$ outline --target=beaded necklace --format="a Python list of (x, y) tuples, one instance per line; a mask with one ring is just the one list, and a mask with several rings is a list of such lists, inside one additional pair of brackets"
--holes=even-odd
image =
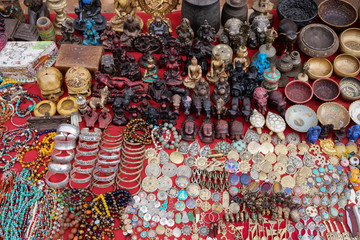
[(6, 240), (20, 240), (24, 239), (25, 232), (27, 225), (30, 210), (32, 209), (35, 204), (43, 195), (43, 191), (44, 183), (34, 184), (32, 180), (28, 180), (31, 174), (29, 170), (23, 169), (21, 173), (17, 175), (14, 181), (14, 186), (13, 190), (9, 193), (8, 200), (0, 206), (1, 211), (0, 218), (0, 228), (4, 234), (3, 239)]
[[(56, 135), (56, 131), (57, 130), (53, 129), (49, 131), (39, 132), (39, 136), (45, 133), (47, 134), (40, 143), (37, 139), (35, 142), (35, 145), (27, 148), (23, 148), (18, 151), (17, 157), (23, 168), (31, 168), (33, 173), (31, 175), (35, 182), (44, 177), (48, 169), (47, 165), (51, 160), (51, 153), (54, 147), (53, 139)], [(30, 161), (24, 162), (24, 154), (32, 150), (37, 150), (38, 152), (37, 156), (35, 160), (28, 162)]]

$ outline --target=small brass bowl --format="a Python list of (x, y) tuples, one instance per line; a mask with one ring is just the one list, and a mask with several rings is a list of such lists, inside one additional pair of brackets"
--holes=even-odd
[(61, 115), (71, 115), (72, 112), (78, 111), (78, 104), (76, 103), (76, 99), (75, 97), (67, 96), (69, 97), (62, 98), (57, 104), (57, 112)]
[(335, 74), (339, 76), (340, 77), (353, 77), (359, 74), (360, 70), (360, 63), (358, 59), (354, 56), (349, 54), (340, 54), (335, 58), (333, 63), (334, 67)]
[(360, 58), (360, 28), (351, 28), (342, 32), (340, 36), (340, 51), (344, 53), (351, 54), (358, 58)]
[(309, 69), (307, 73), (309, 77), (311, 80), (315, 80), (321, 78), (328, 78), (332, 75), (333, 71), (333, 67), (331, 62), (325, 58), (311, 58), (307, 61), (309, 65)]
[(339, 82), (341, 97), (345, 100), (350, 101), (354, 101), (360, 99), (360, 80), (354, 77), (345, 77)]
[(357, 9), (353, 5), (346, 1), (342, 0), (329, 0), (321, 2), (318, 6), (319, 10), (318, 14), (321, 21), (328, 25), (336, 31), (340, 32), (344, 30), (354, 24), (357, 20), (358, 16)]

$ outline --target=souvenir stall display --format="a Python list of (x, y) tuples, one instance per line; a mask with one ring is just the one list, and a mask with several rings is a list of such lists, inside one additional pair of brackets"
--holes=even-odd
[[(360, 124), (359, 31), (352, 3), (335, 0), (325, 1), (318, 6), (311, 0), (303, 1), (281, 0), (276, 10), (269, 0), (253, 1), (254, 12), (248, 16), (247, 0), (229, 0), (224, 3), (222, 20), (218, 0), (182, 0), (182, 11), (175, 11), (179, 0), (115, 0), (113, 13), (101, 13), (101, 0), (80, 0), (74, 14), (64, 13), (66, 2), (53, 0), (46, 3), (27, 0), (29, 24), (23, 23), (18, 1), (0, 1), (0, 239), (9, 240), (37, 239), (56, 240), (116, 239), (135, 240), (141, 239), (228, 240), (277, 239), (354, 240), (360, 237)], [(47, 24), (37, 32), (32, 26), (38, 18)], [(49, 24), (47, 6), (56, 13), (49, 16), (54, 26)], [(222, 21), (224, 30), (221, 34), (216, 33)], [(323, 23), (317, 23), (316, 12)], [(23, 41), (32, 36), (37, 36), (31, 41)], [(146, 13), (136, 12), (138, 6)]]

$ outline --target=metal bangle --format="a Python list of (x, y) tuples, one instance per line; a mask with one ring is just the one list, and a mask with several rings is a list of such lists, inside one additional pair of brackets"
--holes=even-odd
[(92, 175), (90, 174), (86, 174), (82, 173), (80, 174), (89, 175), (88, 177), (80, 179), (76, 178), (75, 177), (75, 176), (77, 172), (73, 171), (71, 171), (70, 176), (71, 180), (76, 183), (82, 184), (88, 182), (90, 182), (92, 177)]
[(100, 145), (101, 150), (102, 150), (109, 153), (116, 152), (120, 152), (121, 148), (122, 147), (117, 145), (113, 147), (107, 147)]
[(115, 183), (115, 180), (110, 181), (109, 183), (99, 184), (96, 182), (104, 182), (102, 181), (94, 180), (93, 182), (92, 180), (91, 188), (91, 190), (94, 186), (100, 188), (107, 188), (111, 186)]
[(95, 165), (96, 161), (97, 163), (98, 157), (95, 155), (93, 156), (94, 158), (90, 160), (81, 160), (77, 158), (82, 156), (84, 155), (75, 155), (75, 164), (84, 165)]
[[(140, 156), (136, 157), (122, 157), (121, 160), (126, 163), (131, 163), (131, 164), (135, 163), (142, 164), (145, 158), (145, 156)], [(132, 162), (127, 160), (127, 159), (136, 160), (140, 159), (140, 161), (138, 161)]]
[(114, 179), (116, 175), (116, 172), (115, 172), (109, 176), (103, 177), (97, 175), (99, 175), (103, 172), (98, 171), (100, 170), (95, 169), (93, 172), (93, 176), (95, 180), (96, 179), (98, 181), (110, 181)]
[(99, 148), (93, 149), (95, 150), (88, 151), (84, 151), (80, 150), (79, 146), (76, 147), (77, 153), (78, 154), (82, 156), (91, 156), (96, 155), (99, 150)]
[[(66, 187), (69, 181), (69, 174), (67, 173), (56, 173), (49, 171), (46, 174), (45, 181), (49, 187), (58, 189)], [(60, 182), (54, 182), (50, 181), (50, 178), (56, 174), (62, 174), (66, 176), (66, 178)]]
[[(134, 172), (127, 172), (129, 171), (124, 172), (123, 169), (124, 167), (125, 169), (128, 167), (120, 166), (119, 168), (119, 172), (126, 175), (131, 175), (140, 174), (143, 169), (143, 167), (142, 165), (140, 169), (138, 169), (138, 171)], [(136, 168), (133, 169), (137, 170)], [(133, 170), (132, 168), (131, 170)]]
[(99, 142), (101, 141), (101, 137), (99, 136), (94, 136), (80, 135), (79, 138), (79, 140), (83, 141), (94, 142)]
[[(85, 186), (80, 188), (83, 189), (88, 189), (90, 187), (91, 183), (91, 176), (90, 179), (86, 182), (89, 183)], [(73, 182), (77, 183), (76, 182), (75, 180), (71, 178), (71, 181), (70, 179), (69, 184), (70, 188), (75, 189), (72, 185), (72, 181)]]
[(69, 140), (61, 141), (63, 140), (58, 140), (54, 138), (54, 149), (63, 150), (68, 150), (75, 149), (76, 147), (76, 143), (75, 139), (73, 140)]
[(133, 187), (123, 186), (117, 181), (116, 182), (118, 189), (125, 189), (130, 190), (138, 188), (140, 189), (136, 192), (139, 192), (141, 188), (139, 188), (141, 184), (141, 179), (138, 179), (137, 181), (137, 185)]
[(118, 167), (119, 166), (109, 167), (107, 168), (103, 167), (99, 166), (101, 165), (96, 165), (95, 168), (96, 169), (101, 172), (106, 173), (112, 173), (117, 171)]
[(84, 135), (85, 136), (97, 136), (101, 137), (102, 133), (101, 129), (97, 128), (94, 128), (94, 131), (92, 132), (91, 133), (89, 128), (82, 128), (80, 134), (80, 136)]
[(104, 155), (104, 153), (108, 153), (103, 150), (100, 150), (98, 153), (99, 158), (111, 160), (112, 159), (116, 159), (120, 158), (120, 153), (118, 154), (111, 153), (111, 155)]
[(94, 149), (99, 147), (100, 143), (101, 142), (99, 142), (92, 144), (88, 144), (85, 142), (79, 141), (78, 144), (79, 147), (86, 149)]
[(119, 164), (121, 160), (120, 159), (115, 161), (105, 161), (107, 160), (104, 161), (99, 159), (98, 162), (98, 164), (109, 165), (118, 165)]
[(130, 152), (125, 149), (122, 149), (122, 152), (129, 156), (130, 155), (140, 155), (145, 153), (144, 149), (137, 151), (132, 151)]
[[(95, 166), (93, 165), (81, 165), (75, 164), (73, 165), (73, 169), (72, 171), (79, 173), (86, 174), (84, 173), (88, 174), (91, 174)], [(90, 166), (90, 168), (82, 168), (84, 167), (88, 167), (86, 166)]]
[[(62, 150), (54, 149), (51, 154), (52, 159), (54, 162), (61, 163), (70, 163), (74, 158), (75, 153), (73, 149), (69, 150)], [(62, 151), (66, 151), (69, 155), (65, 156), (57, 156), (60, 155), (64, 152)], [(56, 151), (57, 150), (59, 151)]]
[(69, 173), (71, 170), (71, 164), (62, 164), (54, 162), (50, 162), (48, 165), (48, 170), (55, 173)]
[(62, 133), (67, 133), (73, 135), (77, 137), (78, 136), (80, 131), (79, 128), (71, 124), (63, 123), (61, 124), (60, 124), (57, 130), (57, 134)]

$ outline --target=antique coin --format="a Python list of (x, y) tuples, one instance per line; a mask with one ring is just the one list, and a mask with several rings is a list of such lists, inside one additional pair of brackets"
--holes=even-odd
[(271, 142), (264, 142), (266, 143), (262, 143), (260, 148), (260, 152), (264, 154), (264, 155), (270, 152), (274, 152), (274, 147)]
[(309, 146), (305, 141), (302, 141), (302, 142), (297, 145), (299, 146), (297, 146), (299, 151), (298, 153), (299, 155), (303, 155), (307, 152), (308, 152), (310, 147)]
[(286, 165), (282, 163), (279, 163), (279, 162), (275, 164), (274, 167), (274, 171), (280, 174), (281, 175), (282, 175), (286, 173)]
[(191, 167), (195, 166), (196, 162), (196, 158), (194, 156), (190, 156), (186, 158), (185, 157), (184, 164), (186, 165), (190, 167)]
[(260, 134), (259, 134), (255, 131), (250, 129), (249, 127), (245, 134), (244, 139), (245, 142), (249, 143), (253, 141), (258, 142), (260, 141)]
[(281, 179), (281, 183), (283, 187), (288, 188), (293, 188), (295, 185), (295, 181), (293, 177), (291, 176), (287, 175), (285, 176)]
[(239, 213), (240, 209), (240, 205), (238, 203), (234, 202), (232, 202), (229, 207), (230, 211), (230, 212), (234, 214)]
[(262, 164), (260, 163), (254, 163), (251, 167), (251, 169), (256, 171), (259, 172), (262, 170)]
[(227, 158), (230, 160), (238, 161), (240, 157), (239, 153), (237, 151), (233, 150), (232, 150), (227, 154)]
[(184, 155), (181, 153), (177, 151), (175, 151), (171, 153), (170, 156), (170, 161), (171, 161), (176, 164), (180, 164), (183, 163), (184, 159)]
[(262, 133), (260, 137), (260, 143), (264, 143), (267, 142), (271, 143), (271, 139), (272, 139), (271, 135), (267, 133)]
[(269, 182), (272, 183), (279, 182), (281, 179), (281, 177), (279, 173), (275, 172), (270, 172), (268, 175)]
[(162, 171), (163, 175), (170, 177), (172, 177), (176, 175), (177, 168), (175, 164), (169, 162), (169, 163), (164, 164), (162, 168)]
[(156, 150), (152, 148), (149, 148), (145, 150), (145, 156), (148, 160), (149, 159), (153, 157), (156, 157), (157, 152)]
[(148, 159), (148, 164), (155, 163), (156, 164), (160, 164), (161, 163), (159, 158), (157, 157), (153, 157)]
[(169, 190), (172, 186), (173, 184), (171, 178), (167, 176), (161, 176), (158, 180), (158, 186), (159, 190), (165, 191)]
[(187, 178), (183, 176), (178, 176), (175, 180), (175, 184), (180, 188), (186, 188), (190, 183), (190, 182), (189, 178)]
[(250, 177), (254, 180), (258, 180), (259, 178), (259, 172), (253, 169), (251, 169), (250, 173)]
[(210, 199), (211, 198), (211, 194), (210, 190), (206, 189), (202, 189), (200, 192), (199, 196), (201, 200), (206, 201)]
[(293, 155), (297, 155), (297, 146), (291, 143), (290, 142), (287, 146), (287, 147), (289, 154)]
[(262, 181), (266, 181), (264, 180), (268, 179), (268, 177), (266, 173), (264, 172), (260, 172), (259, 175), (259, 180)]
[(149, 177), (145, 177), (142, 181), (142, 187), (145, 192), (153, 192), (157, 190), (158, 188), (158, 180), (157, 178), (152, 176), (147, 176)]
[(255, 163), (260, 164), (264, 162), (265, 161), (265, 157), (260, 153), (259, 152), (255, 154), (254, 154), (252, 158), (254, 164)]
[(195, 183), (190, 183), (186, 189), (186, 191), (188, 194), (190, 198), (195, 198), (199, 196), (201, 188), (200, 188), (199, 184)]
[(280, 155), (281, 154), (286, 155), (288, 154), (288, 150), (286, 146), (285, 145), (280, 143), (281, 144), (276, 145), (275, 148), (275, 153), (276, 155)]
[(286, 168), (286, 172), (288, 175), (292, 175), (296, 173), (297, 169), (296, 166), (290, 163), (288, 164), (287, 164)]
[(176, 172), (177, 174), (177, 176), (184, 176), (188, 178), (191, 178), (192, 172), (190, 167), (186, 165), (182, 165), (178, 167)]
[(286, 144), (285, 138), (284, 140), (282, 140), (277, 136), (279, 135), (274, 135), (272, 138), (272, 142), (276, 147), (276, 145), (281, 143), (282, 144)]
[(281, 163), (285, 165), (287, 164), (289, 159), (288, 158), (286, 155), (282, 154), (280, 154), (279, 156), (278, 154), (277, 161), (279, 163)]
[(264, 156), (264, 157), (266, 161), (272, 164), (276, 163), (277, 159), (276, 155), (274, 153), (270, 152), (268, 153)]
[(261, 145), (257, 142), (253, 141), (249, 143), (248, 146), (248, 151), (252, 154), (258, 153), (260, 150)]
[(145, 174), (148, 176), (152, 176), (156, 177), (156, 178), (160, 176), (161, 172), (161, 169), (159, 165), (155, 163), (151, 163), (147, 165), (145, 169)]
[(178, 189), (175, 187), (171, 187), (168, 191), (168, 196), (171, 198), (177, 198), (179, 190), (178, 192)]
[(303, 163), (302, 159), (299, 157), (295, 155), (289, 155), (289, 163), (291, 160), (292, 164), (294, 164), (296, 168), (300, 168), (303, 167), (304, 164)]
[(186, 154), (189, 152), (189, 143), (186, 141), (181, 141), (179, 144), (178, 151), (183, 154), (185, 155)]
[(270, 162), (266, 161), (264, 162), (263, 162), (261, 166), (261, 170), (265, 173), (270, 173), (272, 170), (272, 164)]
[(196, 164), (197, 168), (201, 169), (199, 170), (204, 170), (207, 166), (207, 161), (208, 159), (204, 157), (198, 157), (196, 160)]
[(244, 161), (243, 161), (239, 163), (239, 171), (243, 173), (248, 172), (249, 172), (249, 171), (251, 167), (249, 163), (250, 162)]
[(243, 151), (241, 152), (240, 153), (240, 159), (243, 161), (250, 161), (252, 156), (253, 155), (249, 152), (247, 151)]
[(296, 147), (300, 142), (300, 138), (301, 140), (300, 136), (296, 133), (294, 132), (290, 132), (292, 133), (287, 134), (286, 139), (285, 137), (286, 142), (290, 144), (294, 144)]

